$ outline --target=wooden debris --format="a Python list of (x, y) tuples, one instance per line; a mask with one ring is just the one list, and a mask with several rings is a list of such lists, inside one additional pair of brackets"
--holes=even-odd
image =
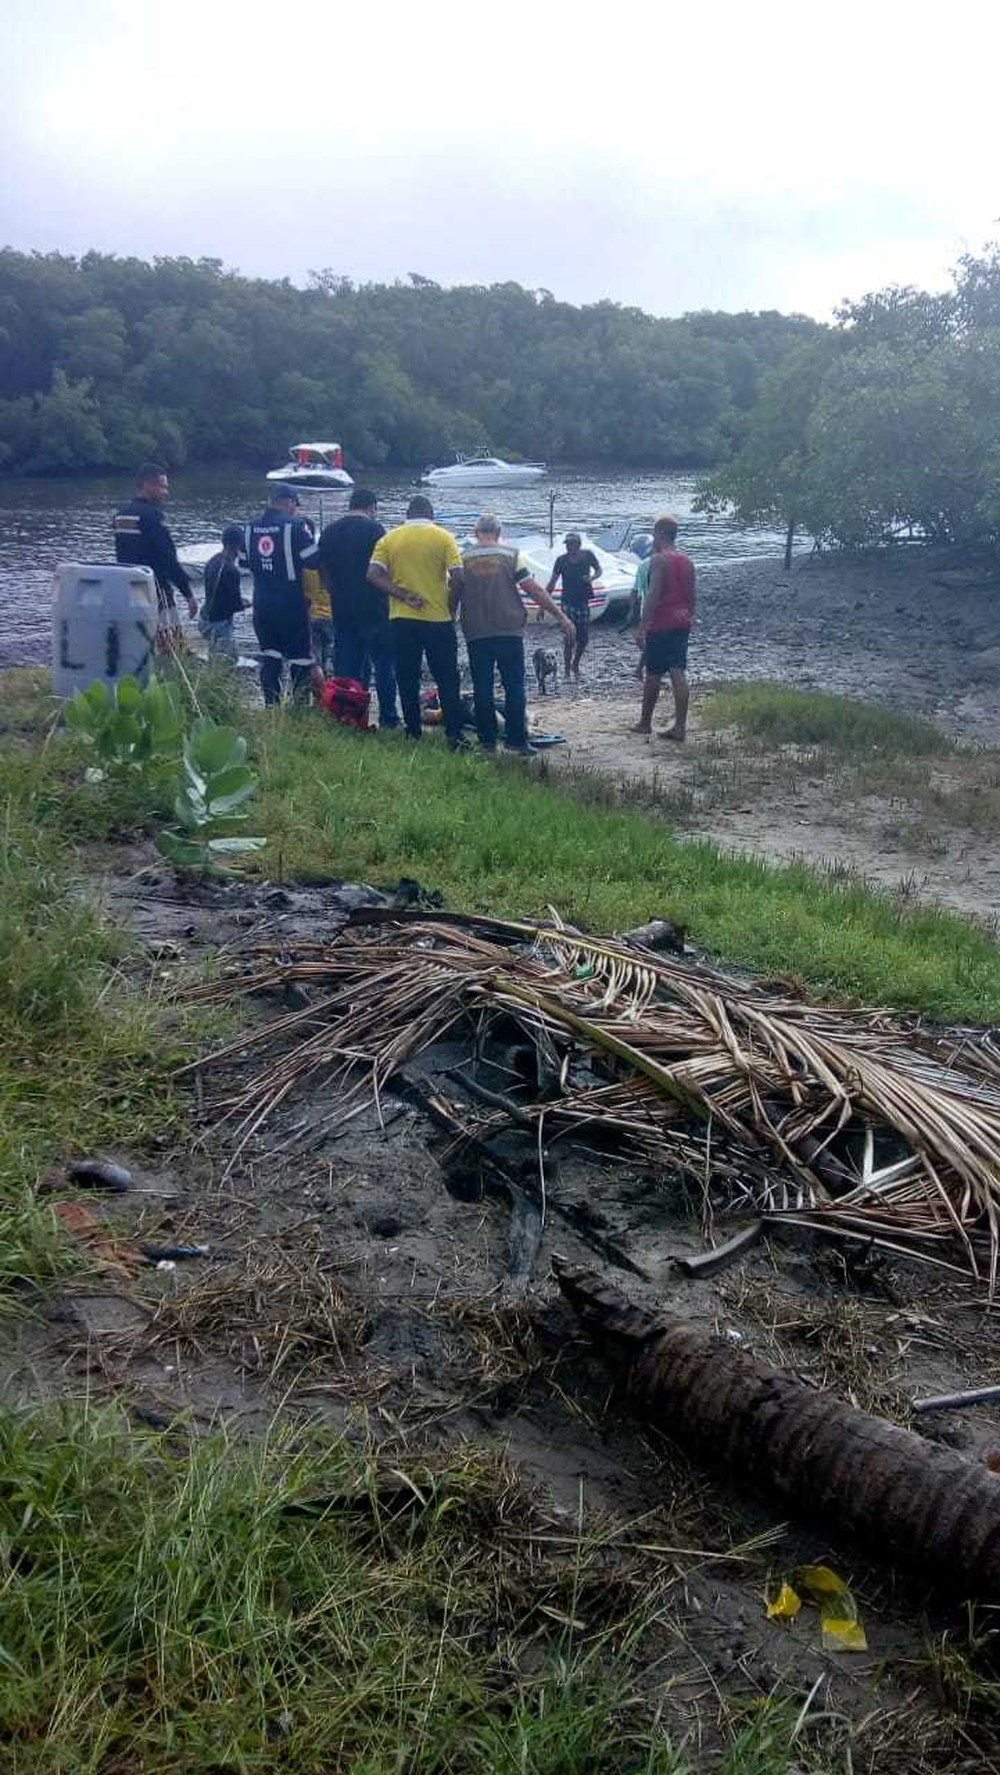
[(949, 1394), (929, 1397), (911, 1402), (914, 1414), (920, 1414), (943, 1410), (960, 1409), (979, 1403), (1000, 1401), (1000, 1385), (992, 1385)]
[(826, 1535), (860, 1535), (884, 1556), (958, 1595), (994, 1597), (1000, 1592), (1000, 1478), (986, 1468), (909, 1431), (855, 1409), (788, 1374), (761, 1363), (737, 1346), (673, 1317), (653, 1315), (633, 1305), (594, 1274), (553, 1261), (561, 1291), (601, 1344), (626, 1360), (632, 1391), (642, 1410), (676, 1439), (718, 1465), (724, 1473), (772, 1494), (789, 1507), (821, 1524)]

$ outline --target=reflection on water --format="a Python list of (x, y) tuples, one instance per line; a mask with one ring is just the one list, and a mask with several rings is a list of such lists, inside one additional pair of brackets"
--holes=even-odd
[[(483, 490), (479, 504), (474, 489), (438, 493), (434, 504), (440, 520), (464, 535), (480, 511), (496, 510), (510, 535), (550, 528), (550, 494), (555, 494), (553, 517), (556, 538), (572, 527), (590, 531), (606, 546), (613, 546), (628, 523), (650, 524), (657, 512), (673, 512), (682, 522), (682, 544), (702, 566), (779, 553), (784, 539), (772, 532), (745, 530), (727, 520), (691, 513), (699, 477), (694, 474), (645, 475), (565, 472), (526, 488)], [(129, 494), (128, 476), (38, 480), (0, 479), (0, 516), (4, 541), (0, 559), (0, 664), (43, 658), (48, 647), (52, 573), (59, 563), (69, 561), (107, 562), (113, 559), (109, 518), (116, 504)], [(266, 498), (263, 478), (254, 472), (221, 474), (190, 470), (172, 476), (173, 495), (166, 511), (177, 544), (216, 541), (225, 522), (247, 519), (261, 509)], [(400, 520), (416, 485), (399, 474), (374, 472), (362, 478), (377, 491), (385, 522)], [(304, 512), (316, 520), (330, 521), (347, 508), (348, 493), (301, 491)]]

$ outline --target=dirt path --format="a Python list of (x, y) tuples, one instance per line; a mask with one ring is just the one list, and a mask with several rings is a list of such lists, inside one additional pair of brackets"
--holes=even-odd
[[(649, 741), (630, 732), (638, 702), (634, 690), (594, 695), (585, 687), (534, 706), (536, 723), (563, 731), (569, 743), (546, 754), (555, 773), (564, 768), (595, 772), (629, 788), (640, 784), (681, 834), (709, 838), (722, 848), (776, 862), (803, 861), (914, 898), (938, 902), (991, 923), (1000, 919), (1000, 847), (991, 833), (982, 834), (959, 822), (938, 825), (908, 790), (847, 797), (835, 772), (818, 775), (780, 750), (755, 748), (737, 734), (706, 730), (699, 719), (711, 696), (711, 686), (695, 687), (688, 741), (683, 748), (656, 738)], [(989, 779), (996, 763), (984, 758), (974, 766)], [(935, 782), (947, 788), (948, 772), (936, 771)], [(668, 719), (669, 697), (664, 698), (664, 720)]]

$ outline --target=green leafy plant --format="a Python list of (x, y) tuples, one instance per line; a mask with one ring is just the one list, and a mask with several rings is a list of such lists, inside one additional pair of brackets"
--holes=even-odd
[(237, 830), (247, 818), (241, 809), (258, 788), (258, 778), (246, 765), (247, 741), (232, 728), (203, 719), (196, 722), (184, 742), (182, 780), (173, 806), (178, 823), (157, 835), (155, 848), (170, 861), (181, 866), (209, 868), (226, 858), (262, 849), (267, 839), (245, 836)]
[(92, 774), (92, 780), (150, 778), (169, 773), (176, 768), (184, 727), (183, 709), (176, 689), (153, 678), (144, 689), (133, 675), (125, 675), (111, 688), (100, 680), (73, 696), (64, 713), (68, 727), (92, 746), (100, 762)]

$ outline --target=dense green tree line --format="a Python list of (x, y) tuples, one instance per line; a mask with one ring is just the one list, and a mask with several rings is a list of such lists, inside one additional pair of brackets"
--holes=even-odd
[(743, 432), (763, 375), (779, 365), (792, 345), (821, 335), (814, 321), (775, 314), (699, 314), (664, 320), (607, 301), (579, 308), (515, 284), (443, 288), (413, 273), (406, 282), (357, 286), (329, 272), (314, 275), (309, 288), (237, 276), (216, 261), (26, 254), (0, 251), (0, 469), (32, 474), (128, 465), (143, 457), (274, 465), (290, 441), (313, 436), (340, 438), (355, 465), (416, 464), (486, 443), (496, 450), (568, 461), (656, 466), (716, 464)]
[(799, 527), (819, 541), (851, 547), (875, 545), (903, 535), (934, 541), (994, 545), (1000, 538), (1000, 246), (990, 246), (982, 256), (960, 260), (950, 291), (937, 296), (911, 288), (889, 288), (842, 309), (838, 325), (796, 345), (762, 379), (759, 394), (729, 460), (711, 477), (701, 503), (708, 509), (730, 509), (745, 522), (784, 526), (790, 542)]

